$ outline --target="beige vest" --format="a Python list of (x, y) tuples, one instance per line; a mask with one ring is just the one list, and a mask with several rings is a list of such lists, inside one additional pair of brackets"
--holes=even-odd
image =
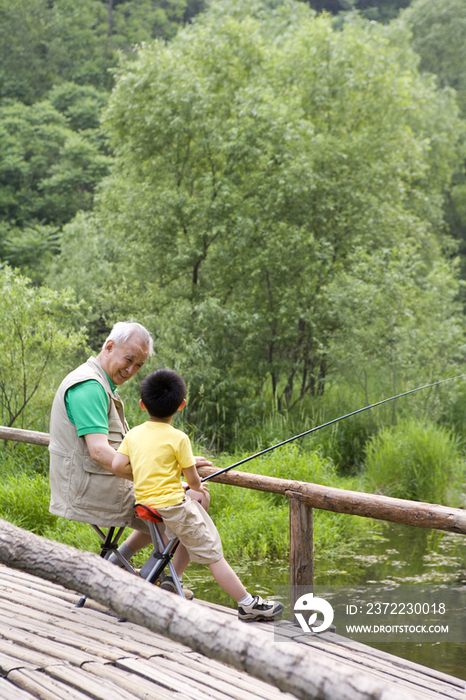
[(115, 476), (106, 470), (91, 458), (84, 437), (78, 437), (76, 427), (68, 418), (65, 402), (66, 391), (77, 384), (90, 379), (97, 380), (105, 390), (109, 398), (108, 416), (109, 444), (117, 449), (128, 429), (121, 398), (112, 392), (106, 373), (93, 357), (69, 374), (63, 381), (57, 391), (52, 408), (50, 426), (50, 481), (51, 493), (50, 512), (65, 518), (102, 526), (135, 526), (134, 517), (134, 494), (132, 482)]

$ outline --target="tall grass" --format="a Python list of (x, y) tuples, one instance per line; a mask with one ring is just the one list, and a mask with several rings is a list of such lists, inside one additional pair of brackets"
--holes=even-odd
[(457, 505), (459, 501), (465, 473), (465, 467), (460, 444), (452, 432), (444, 427), (425, 421), (408, 420), (383, 430), (368, 443), (364, 477), (366, 485), (370, 490), (394, 497), (433, 503)]
[(13, 448), (9, 447), (0, 449), (0, 517), (17, 526), (49, 539), (62, 542), (83, 550), (99, 552), (99, 544), (95, 535), (89, 525), (68, 521), (53, 515), (49, 511), (50, 493), (48, 477), (48, 452), (43, 448), (35, 448), (29, 445), (18, 445)]

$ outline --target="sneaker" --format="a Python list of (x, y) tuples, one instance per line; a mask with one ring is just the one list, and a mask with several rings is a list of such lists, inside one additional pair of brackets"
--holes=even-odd
[(243, 605), (238, 607), (238, 618), (243, 621), (247, 622), (262, 621), (272, 621), (279, 618), (283, 612), (284, 606), (280, 601), (265, 601), (259, 596), (254, 596), (251, 604), (247, 606)]
[[(177, 593), (177, 591), (172, 575), (166, 575), (160, 585), (161, 588), (170, 592)], [(186, 599), (191, 600), (195, 597), (192, 591), (183, 587), (182, 586), (182, 590)]]

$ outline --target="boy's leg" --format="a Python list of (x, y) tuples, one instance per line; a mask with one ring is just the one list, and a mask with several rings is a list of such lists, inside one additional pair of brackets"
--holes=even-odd
[[(190, 561), (189, 554), (185, 546), (180, 543), (175, 553), (173, 560), (174, 568), (180, 580)], [(210, 493), (207, 498), (201, 492), (197, 492), (189, 489), (186, 494), (191, 499), (199, 502), (207, 513), (210, 503)]]
[(234, 571), (224, 558), (223, 558), (218, 561), (209, 565), (210, 570), (217, 583), (233, 598), (238, 601), (247, 596), (247, 592), (244, 586)]
[(283, 610), (283, 603), (276, 601), (265, 601), (259, 596), (253, 596), (247, 592), (240, 580), (236, 574), (223, 557), (218, 561), (209, 565), (210, 570), (216, 581), (222, 588), (238, 602), (238, 618), (246, 622), (275, 620), (280, 616)]

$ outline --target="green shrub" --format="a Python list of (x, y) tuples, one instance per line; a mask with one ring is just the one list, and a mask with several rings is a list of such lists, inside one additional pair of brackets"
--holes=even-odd
[(461, 484), (464, 473), (464, 466), (459, 443), (451, 432), (445, 428), (428, 422), (409, 420), (382, 431), (368, 442), (365, 469), (365, 482), (370, 490), (389, 496), (411, 500), (455, 505), (461, 491)]

